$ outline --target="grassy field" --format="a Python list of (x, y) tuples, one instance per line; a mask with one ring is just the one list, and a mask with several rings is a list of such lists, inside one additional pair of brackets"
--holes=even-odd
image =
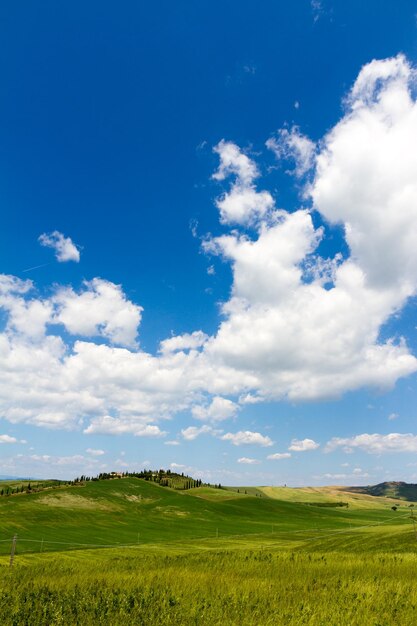
[[(405, 505), (393, 512), (391, 500), (355, 494), (348, 507), (325, 507), (317, 505), (338, 496), (329, 490), (304, 490), (303, 498), (299, 498), (300, 491), (285, 488), (287, 500), (279, 499), (280, 489), (258, 488), (263, 495), (216, 489), (205, 487), (179, 492), (138, 479), (123, 478), (0, 499), (0, 623), (4, 626), (26, 624), (32, 626), (118, 624), (166, 625), (276, 625), (287, 624), (385, 626), (413, 624), (416, 615), (417, 589), (415, 578), (417, 562), (417, 544), (409, 509)], [(16, 532), (18, 536), (14, 566), (9, 568), (10, 539)]]

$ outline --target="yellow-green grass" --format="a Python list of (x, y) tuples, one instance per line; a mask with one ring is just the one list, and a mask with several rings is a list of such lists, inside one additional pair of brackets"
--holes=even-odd
[(15, 480), (0, 480), (0, 491), (2, 488), (5, 492), (7, 488), (14, 489), (19, 489), (22, 487), (26, 490), (29, 485), (32, 489), (43, 488), (57, 488), (62, 485), (66, 485), (67, 481), (51, 480), (40, 480), (20, 479)]
[(262, 494), (270, 498), (290, 502), (319, 503), (348, 503), (349, 507), (360, 508), (369, 508), (371, 509), (384, 508), (395, 506), (406, 510), (410, 503), (393, 498), (385, 497), (376, 497), (371, 495), (352, 492), (346, 490), (342, 487), (335, 486), (323, 487), (306, 487), (298, 488), (282, 487), (265, 486), (257, 488)]
[(415, 581), (417, 558), (415, 553), (389, 554), (379, 551), (371, 552), (310, 551), (306, 548), (290, 551), (257, 544), (240, 549), (219, 549), (177, 552), (173, 549), (153, 553), (143, 548), (27, 556), (24, 563), (18, 563), (12, 568), (0, 567), (0, 623), (5, 626), (25, 624), (32, 626), (78, 625), (83, 626), (135, 624), (147, 625), (254, 626), (307, 625), (314, 626), (379, 626), (406, 625), (414, 623), (417, 601), (417, 588)]
[[(135, 478), (123, 478), (31, 494), (0, 498), (0, 599), (0, 625), (56, 626), (129, 625), (271, 626), (307, 624), (313, 626), (388, 626), (413, 624), (417, 608), (417, 586), (415, 581), (417, 543), (409, 508), (391, 511), (390, 501), (385, 499), (374, 507), (352, 504), (349, 508), (325, 507), (280, 500), (264, 491), (262, 497), (205, 487), (179, 492)], [(315, 491), (303, 490), (315, 497), (313, 502), (326, 502), (331, 495), (328, 490)], [(18, 533), (14, 566), (9, 568), (11, 536)], [(106, 548), (84, 549), (79, 543), (114, 546)]]
[(196, 497), (208, 500), (220, 500), (232, 499), (238, 497), (243, 497), (244, 493), (238, 493), (237, 489), (222, 489), (205, 486), (194, 488), (189, 490), (184, 493), (193, 497)]

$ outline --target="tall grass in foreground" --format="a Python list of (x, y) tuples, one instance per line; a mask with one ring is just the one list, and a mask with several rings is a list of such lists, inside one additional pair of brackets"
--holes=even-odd
[(128, 552), (118, 555), (111, 550), (105, 557), (74, 555), (48, 555), (47, 559), (33, 560), (32, 564), (0, 568), (0, 622), (3, 626), (108, 625), (112, 626), (137, 624), (146, 626), (171, 625), (227, 626), (248, 625), (271, 626), (307, 624), (313, 626), (404, 626), (413, 624), (416, 618), (417, 592), (416, 576), (417, 556), (413, 554), (396, 555), (383, 553), (351, 554), (339, 553), (271, 552), (264, 550), (205, 552), (181, 555), (140, 555)]

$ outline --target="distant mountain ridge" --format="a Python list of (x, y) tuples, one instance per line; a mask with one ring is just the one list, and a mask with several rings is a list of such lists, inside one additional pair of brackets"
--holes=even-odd
[(409, 501), (417, 501), (417, 484), (413, 484), (400, 481), (391, 481), (385, 482), (372, 486), (347, 487), (343, 490), (345, 491), (376, 496), (380, 496), (402, 500)]

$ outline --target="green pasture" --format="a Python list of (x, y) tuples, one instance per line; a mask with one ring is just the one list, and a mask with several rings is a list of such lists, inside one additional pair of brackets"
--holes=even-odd
[[(280, 491), (262, 487), (253, 492), (202, 487), (180, 492), (137, 478), (120, 478), (0, 498), (0, 623), (5, 626), (54, 626), (139, 625), (262, 626), (298, 625), (325, 626), (380, 626), (407, 625), (415, 622), (417, 602), (417, 541), (410, 509), (405, 504), (393, 512), (390, 499), (355, 494), (348, 507), (320, 506), (339, 496), (327, 490), (304, 491), (303, 498), (310, 494), (312, 500), (298, 499), (301, 491), (284, 488), (287, 499), (279, 499)], [(11, 536), (17, 534), (15, 562), (10, 568)]]
[(9, 552), (7, 540), (17, 533), (19, 553), (69, 549), (86, 544), (103, 545), (160, 543), (176, 541), (188, 542), (229, 536), (295, 534), (302, 532), (326, 532), (334, 530), (344, 530), (371, 524), (398, 524), (410, 525), (409, 509), (405, 508), (393, 512), (388, 502), (373, 508), (353, 505), (348, 508), (316, 506), (266, 497), (240, 494), (226, 490), (202, 487), (186, 491), (176, 491), (135, 477), (111, 480), (92, 481), (79, 486), (68, 486), (28, 494), (24, 493), (0, 498), (0, 555)]

